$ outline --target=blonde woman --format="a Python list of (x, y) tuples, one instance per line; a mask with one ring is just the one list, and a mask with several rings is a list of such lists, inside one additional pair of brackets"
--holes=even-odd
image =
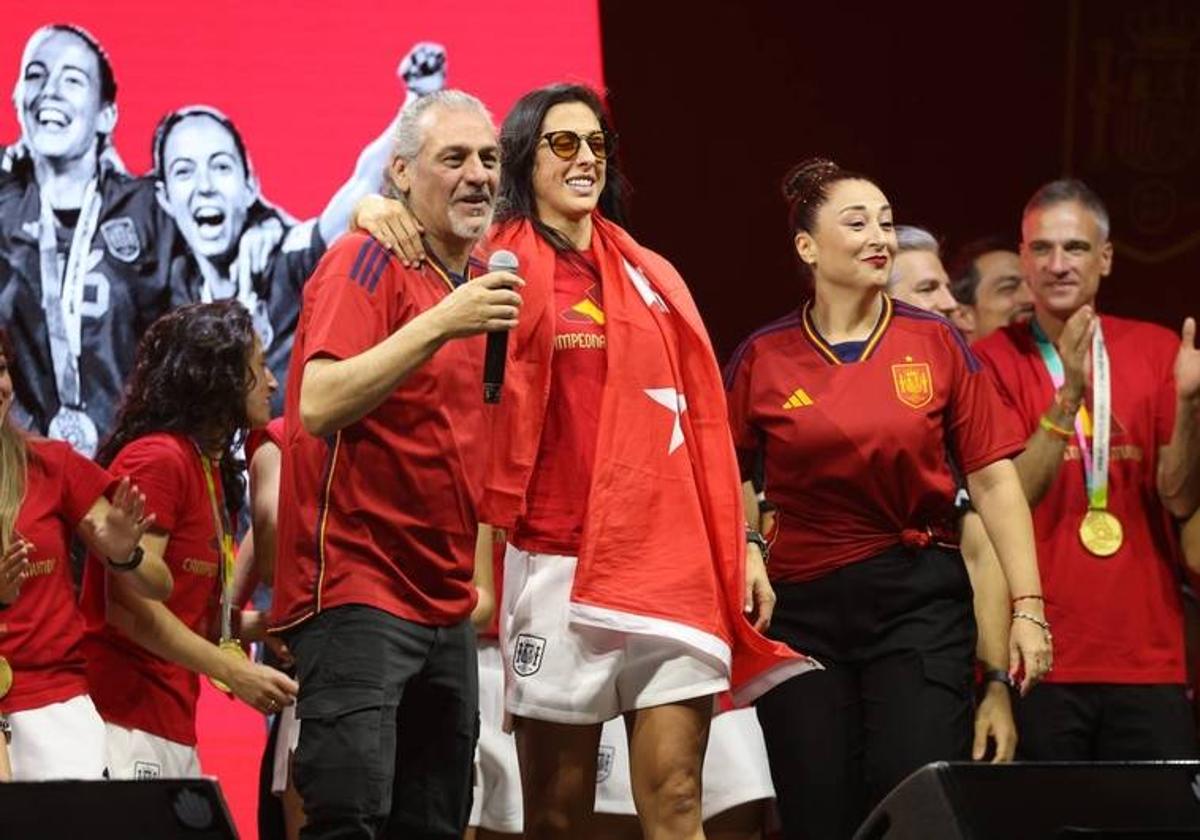
[[(6, 333), (0, 329), (0, 539), (3, 549), (0, 571), (0, 709), (12, 728), (8, 749), (12, 780), (24, 781), (63, 778), (101, 778), (106, 768), (105, 727), (90, 698), (82, 649), (83, 619), (76, 601), (69, 560), (69, 548), (73, 534), (81, 538), (93, 556), (106, 559), (108, 567), (144, 597), (161, 600), (171, 594), (172, 576), (160, 555), (141, 546), (142, 537), (154, 517), (144, 516), (144, 496), (127, 480), (116, 482), (107, 471), (75, 452), (67, 443), (24, 435), (10, 418), (14, 389), (9, 370), (15, 353)], [(0, 760), (0, 779), (6, 769)]]

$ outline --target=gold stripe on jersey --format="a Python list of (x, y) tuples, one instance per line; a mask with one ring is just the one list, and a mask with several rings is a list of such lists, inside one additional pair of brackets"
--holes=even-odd
[(782, 405), (782, 409), (789, 410), (801, 407), (811, 406), (815, 403), (803, 388), (797, 388)]
[[(448, 272), (438, 262), (438, 261), (430, 256), (425, 260), (425, 264), (431, 267), (437, 275), (445, 284), (449, 292), (453, 292), (457, 287), (451, 279)], [(464, 280), (470, 280), (473, 276), (469, 261), (464, 274)]]
[[(881, 293), (883, 303), (880, 315), (875, 325), (865, 341), (863, 349), (857, 361), (863, 361), (869, 358), (879, 343), (892, 317), (893, 307), (890, 297)], [(812, 301), (810, 300), (804, 306), (802, 316), (802, 324), (805, 335), (822, 356), (835, 365), (843, 365), (842, 361), (813, 325), (811, 313)]]
[(322, 496), (321, 515), (321, 520), (318, 524), (318, 547), (319, 567), (315, 598), (316, 603), (315, 610), (320, 613), (324, 579), (326, 567), (326, 533), (330, 508), (331, 495), (340, 447), (341, 437), (340, 429), (335, 436), (328, 474)]

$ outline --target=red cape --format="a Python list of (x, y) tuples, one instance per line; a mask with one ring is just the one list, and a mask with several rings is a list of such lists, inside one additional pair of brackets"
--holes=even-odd
[[(746, 704), (782, 681), (819, 665), (815, 661), (755, 632), (742, 612), (745, 584), (745, 523), (739, 474), (732, 443), (721, 376), (707, 332), (683, 280), (665, 259), (640, 246), (620, 227), (594, 215), (593, 249), (603, 282), (607, 364), (594, 469), (571, 604), (571, 622), (629, 632), (656, 635), (682, 642), (728, 670), (735, 703)], [(492, 455), (480, 507), (480, 520), (510, 530), (524, 510), (526, 490), (536, 459), (549, 394), (554, 335), (553, 291), (556, 251), (526, 222), (503, 224), (493, 234), (487, 250), (507, 249), (517, 254), (524, 286), (520, 326), (509, 338), (506, 378), (501, 402), (492, 408)]]

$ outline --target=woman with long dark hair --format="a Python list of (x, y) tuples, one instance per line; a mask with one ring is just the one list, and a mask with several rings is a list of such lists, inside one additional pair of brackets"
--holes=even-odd
[(1011, 627), (1012, 671), (1035, 681), (1050, 667), (1050, 633), (1044, 618), (1030, 512), (1010, 457), (1023, 448), (1022, 432), (1003, 422), (997, 390), (958, 332), (942, 317), (888, 298), (886, 284), (897, 246), (890, 203), (873, 180), (816, 158), (799, 165), (785, 179), (793, 246), (812, 288), (810, 299), (794, 313), (754, 333), (734, 354), (727, 373), (731, 422), (744, 476), (762, 459), (767, 499), (778, 509), (770, 572), (778, 599), (769, 635), (818, 658), (825, 670), (775, 686), (756, 703), (766, 739), (785, 835), (790, 838), (844, 838), (852, 835), (868, 809), (908, 774), (928, 761), (969, 759), (975, 627), (971, 588), (957, 543), (956, 464), (1003, 566), (1014, 604)]
[(247, 429), (264, 426), (270, 418), (269, 400), (275, 384), (248, 312), (236, 301), (183, 306), (157, 320), (142, 338), (127, 392), (110, 438), (103, 444), (97, 458), (117, 475), (129, 475), (145, 487), (148, 507), (157, 517), (146, 539), (166, 560), (175, 576), (175, 591), (163, 605), (144, 598), (114, 576), (87, 571), (83, 597), (88, 619), (88, 673), (98, 708), (107, 725), (110, 774), (115, 778), (180, 777), (199, 775), (196, 753), (195, 711), (201, 674), (261, 711), (277, 711), (294, 701), (296, 683), (276, 670), (247, 660), (236, 637), (238, 612), (233, 609), (233, 526), (245, 498), (236, 450)]
[(167, 597), (172, 589), (171, 575), (159, 552), (141, 540), (153, 517), (144, 516), (145, 499), (127, 478), (117, 483), (108, 472), (76, 452), (66, 443), (27, 435), (12, 421), (13, 385), (10, 370), (16, 355), (6, 331), (0, 328), (0, 625), (0, 712), (11, 728), (11, 774), (18, 781), (60, 778), (101, 778), (106, 766), (104, 727), (89, 694), (83, 652), (84, 621), (76, 601), (70, 561), (70, 544), (76, 535), (129, 589), (148, 599)]
[(640, 245), (619, 225), (622, 183), (609, 121), (595, 92), (578, 85), (557, 85), (533, 91), (516, 102), (501, 130), (502, 172), (497, 222), (487, 247), (515, 252), (524, 281), (521, 325), (510, 335), (508, 378), (493, 420), (492, 460), (481, 504), (481, 520), (507, 534), (502, 617), (507, 676), (506, 711), (515, 718), (527, 837), (567, 837), (591, 822), (601, 724), (622, 714), (627, 720), (633, 800), (647, 837), (702, 838), (701, 767), (715, 695), (732, 688), (743, 701), (784, 676), (810, 668), (809, 660), (759, 637), (745, 615), (766, 626), (773, 600), (756, 544), (749, 557), (721, 384), (710, 341), (684, 283), (670, 263)]

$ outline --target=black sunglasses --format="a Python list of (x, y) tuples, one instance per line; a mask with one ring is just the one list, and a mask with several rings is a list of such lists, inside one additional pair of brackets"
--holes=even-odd
[(585, 134), (581, 134), (568, 130), (560, 130), (546, 133), (540, 138), (546, 141), (552, 153), (562, 160), (570, 160), (577, 155), (582, 143), (586, 142), (593, 155), (599, 160), (606, 160), (615, 148), (616, 142), (616, 135), (601, 130)]

